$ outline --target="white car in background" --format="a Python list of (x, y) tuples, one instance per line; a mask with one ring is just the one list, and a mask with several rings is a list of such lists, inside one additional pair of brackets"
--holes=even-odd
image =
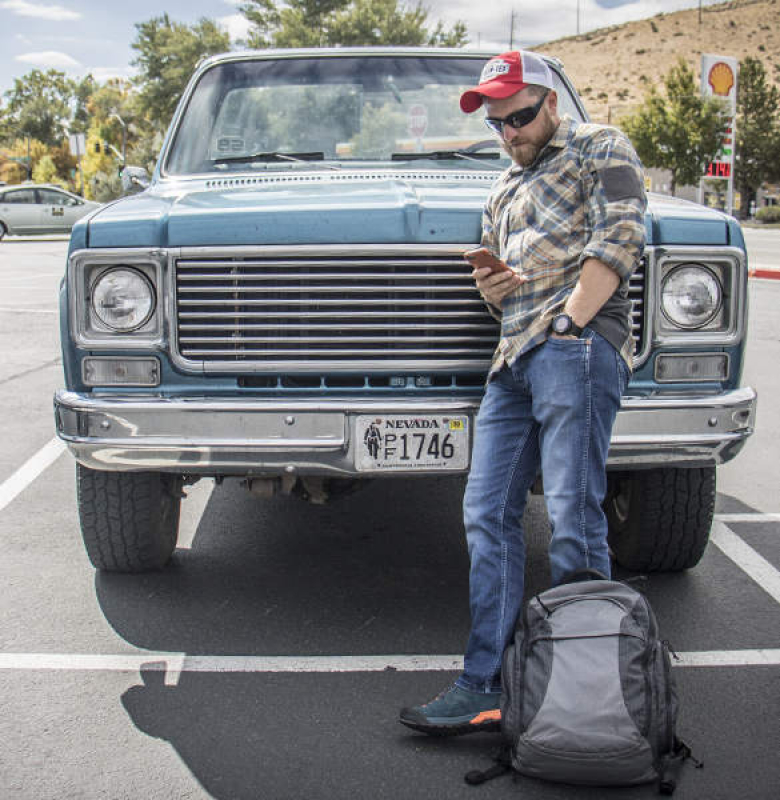
[(0, 187), (0, 240), (6, 235), (19, 235), (61, 233), (68, 233), (76, 221), (93, 210), (99, 208), (102, 204), (86, 200), (55, 185), (31, 184)]

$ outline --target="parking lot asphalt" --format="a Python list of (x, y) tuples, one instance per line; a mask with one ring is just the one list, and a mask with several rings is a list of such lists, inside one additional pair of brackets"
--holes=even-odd
[[(179, 548), (169, 569), (139, 577), (96, 574), (85, 557), (78, 530), (72, 458), (53, 442), (50, 395), (62, 382), (56, 336), (57, 259), (63, 259), (64, 243), (48, 242), (0, 249), (0, 345), (8, 356), (0, 366), (0, 428), (5, 446), (0, 451), (0, 711), (0, 797), (36, 800), (68, 798), (416, 798), (421, 797), (642, 798), (656, 796), (652, 786), (604, 791), (505, 778), (475, 789), (462, 782), (465, 771), (488, 766), (499, 739), (492, 733), (441, 741), (411, 733), (395, 720), (399, 706), (431, 698), (454, 678), (468, 630), (467, 565), (460, 515), (461, 479), (385, 480), (322, 508), (283, 498), (263, 502), (233, 482), (201, 481), (184, 502)], [(780, 784), (780, 496), (777, 490), (779, 339), (775, 324), (780, 284), (751, 282), (751, 335), (744, 382), (759, 389), (758, 432), (734, 462), (720, 469), (716, 527), (702, 563), (686, 573), (650, 576), (645, 587), (663, 631), (681, 657), (674, 669), (681, 700), (680, 732), (706, 766), (685, 771), (676, 797), (771, 800)], [(528, 511), (528, 595), (545, 587), (549, 579), (545, 551), (549, 530), (541, 498), (533, 498)]]

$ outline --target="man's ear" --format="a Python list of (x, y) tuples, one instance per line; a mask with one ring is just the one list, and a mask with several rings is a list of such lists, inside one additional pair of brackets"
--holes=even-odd
[(558, 107), (558, 96), (556, 90), (553, 89), (549, 90), (546, 102), (549, 111), (556, 114)]

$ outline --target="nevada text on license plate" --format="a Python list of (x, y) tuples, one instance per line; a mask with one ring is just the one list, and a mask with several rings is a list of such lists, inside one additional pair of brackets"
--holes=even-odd
[(372, 416), (366, 415), (356, 417), (355, 430), (356, 466), (359, 471), (374, 471), (414, 469), (463, 470), (467, 468), (469, 455), (469, 417), (464, 415), (408, 415)]

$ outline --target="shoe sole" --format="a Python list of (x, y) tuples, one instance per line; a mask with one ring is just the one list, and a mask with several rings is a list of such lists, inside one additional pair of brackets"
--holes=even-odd
[(480, 732), (500, 732), (501, 726), (500, 711), (487, 711), (470, 718), (458, 720), (454, 722), (441, 722), (430, 720), (425, 722), (400, 718), (399, 721), (406, 726), (414, 730), (433, 736), (456, 736)]

